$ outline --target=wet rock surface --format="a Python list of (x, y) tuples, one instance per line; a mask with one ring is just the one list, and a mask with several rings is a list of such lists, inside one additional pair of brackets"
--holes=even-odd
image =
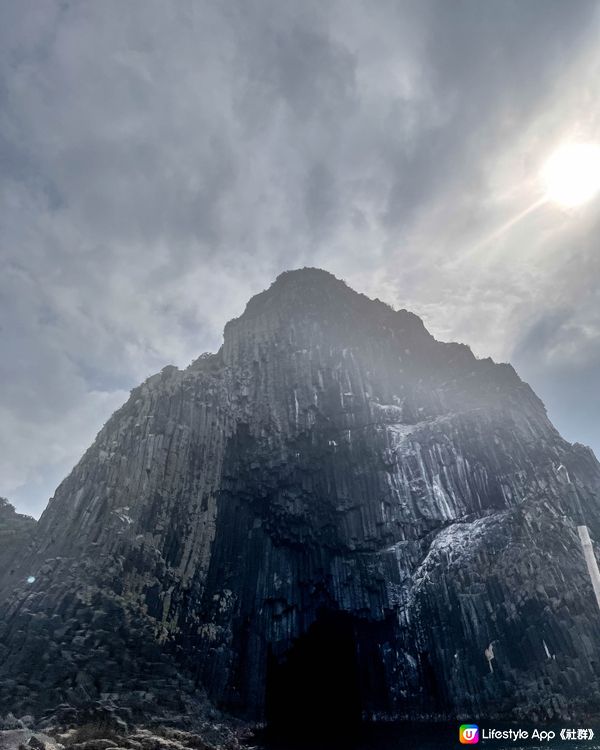
[[(169, 366), (133, 391), (127, 403), (113, 415), (71, 474), (63, 481), (34, 530), (32, 543), (15, 549), (0, 581), (0, 705), (6, 711), (39, 713), (65, 702), (76, 712), (103, 700), (126, 706), (125, 723), (161, 711), (205, 721), (215, 706), (248, 719), (292, 719), (295, 708), (277, 698), (293, 688), (303, 711), (315, 710), (313, 685), (322, 679), (334, 707), (352, 706), (350, 719), (521, 717), (547, 719), (594, 714), (600, 707), (600, 618), (575, 527), (585, 520), (593, 539), (600, 539), (600, 467), (590, 449), (564, 441), (549, 421), (542, 403), (510, 366), (476, 359), (465, 345), (436, 342), (416, 316), (359, 295), (324, 271), (306, 269), (281, 275), (270, 289), (250, 300), (243, 315), (227, 324), (220, 352), (202, 356), (183, 371)], [(344, 634), (334, 652), (330, 649), (332, 617)], [(131, 736), (145, 750), (151, 742)]]

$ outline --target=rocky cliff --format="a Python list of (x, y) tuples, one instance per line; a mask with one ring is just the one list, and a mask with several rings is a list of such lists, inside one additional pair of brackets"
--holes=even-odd
[(510, 366), (476, 359), (466, 345), (436, 342), (417, 316), (364, 297), (324, 271), (305, 269), (282, 274), (269, 289), (250, 300), (242, 316), (226, 325), (221, 351), (198, 359), (185, 370), (168, 367), (142, 384), (110, 419), (69, 477), (60, 485), (38, 524), (32, 548), (20, 551), (3, 573), (0, 621), (0, 705), (33, 711), (63, 700), (84, 702), (108, 697), (176, 706), (205, 689), (216, 704), (243, 717), (290, 721), (308, 711), (342, 719), (467, 716), (548, 718), (587, 714), (600, 709), (600, 617), (575, 527), (585, 519), (593, 539), (600, 539), (600, 466), (589, 449), (565, 442), (549, 422), (543, 404)]
[(0, 577), (6, 574), (10, 576), (14, 574), (11, 569), (22, 553), (29, 545), (34, 534), (36, 523), (33, 518), (16, 512), (14, 507), (4, 498), (0, 497)]

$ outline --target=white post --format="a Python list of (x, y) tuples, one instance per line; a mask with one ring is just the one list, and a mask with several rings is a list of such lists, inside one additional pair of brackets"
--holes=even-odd
[(600, 573), (587, 526), (583, 525), (577, 527), (578, 533), (581, 541), (582, 547), (588, 570), (594, 591), (599, 608), (600, 608)]

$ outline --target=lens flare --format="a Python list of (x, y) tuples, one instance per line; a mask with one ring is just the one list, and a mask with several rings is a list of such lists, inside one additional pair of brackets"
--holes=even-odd
[(541, 175), (547, 199), (567, 208), (579, 206), (593, 199), (600, 191), (600, 145), (591, 143), (569, 143), (556, 150), (549, 158), (543, 167)]

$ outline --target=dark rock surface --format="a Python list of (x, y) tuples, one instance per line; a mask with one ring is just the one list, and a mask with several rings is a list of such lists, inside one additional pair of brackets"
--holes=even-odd
[(0, 620), (0, 708), (36, 712), (64, 701), (75, 707), (106, 699), (125, 702), (132, 713), (154, 709), (191, 714), (209, 711), (204, 690), (216, 705), (248, 718), (288, 719), (323, 706), (329, 717), (420, 718), (459, 716), (550, 718), (587, 715), (600, 709), (600, 618), (575, 527), (585, 519), (593, 539), (600, 539), (600, 466), (589, 449), (564, 441), (548, 420), (543, 404), (509, 365), (476, 359), (466, 345), (436, 342), (416, 316), (357, 294), (325, 271), (307, 269), (282, 274), (270, 289), (250, 300), (243, 315), (227, 324), (220, 352), (199, 358), (184, 371), (169, 366), (133, 391), (127, 403), (113, 415), (69, 477), (59, 487), (39, 522), (33, 548), (20, 547), (2, 578)]
[(4, 498), (0, 497), (0, 577), (4, 575), (14, 575), (14, 566), (19, 558), (32, 542), (37, 521), (30, 517), (16, 512), (14, 507)]
[[(115, 724), (113, 716), (90, 712), (86, 717), (80, 715), (75, 723), (58, 711), (41, 722), (42, 728), (27, 725), (17, 729), (0, 729), (0, 750), (106, 750), (123, 748), (127, 750), (241, 750), (240, 740), (246, 735), (243, 731), (234, 732), (230, 726), (206, 722), (197, 724), (201, 734), (157, 723), (149, 726), (130, 726), (122, 721)], [(0, 716), (0, 726), (4, 722)]]

